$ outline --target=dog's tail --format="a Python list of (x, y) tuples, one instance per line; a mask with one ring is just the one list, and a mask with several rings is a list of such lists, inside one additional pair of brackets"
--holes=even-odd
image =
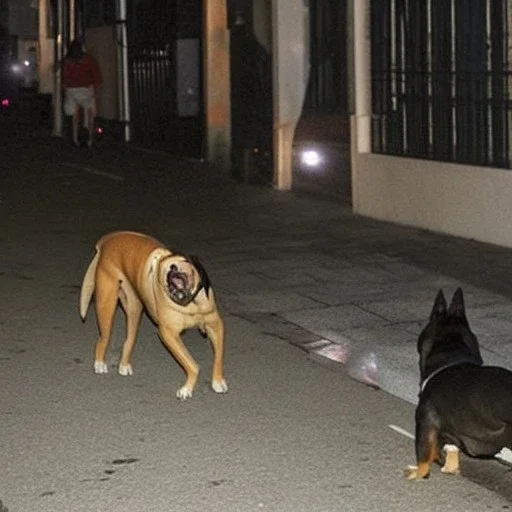
[(88, 268), (85, 274), (82, 284), (80, 296), (80, 315), (83, 321), (84, 320), (94, 291), (95, 285), (95, 280), (96, 270), (99, 258), (99, 251), (97, 250), (96, 254), (90, 263)]

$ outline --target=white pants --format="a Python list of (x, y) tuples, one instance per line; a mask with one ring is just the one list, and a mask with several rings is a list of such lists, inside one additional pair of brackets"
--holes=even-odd
[(65, 114), (70, 116), (75, 114), (78, 107), (82, 107), (84, 109), (84, 113), (86, 116), (90, 108), (94, 116), (96, 108), (94, 92), (94, 88), (91, 86), (89, 87), (67, 88), (65, 92), (64, 109)]

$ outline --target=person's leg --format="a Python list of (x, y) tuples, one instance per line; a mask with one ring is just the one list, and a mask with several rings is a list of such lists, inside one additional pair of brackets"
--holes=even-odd
[(88, 143), (89, 147), (92, 146), (94, 135), (95, 119), (97, 111), (96, 108), (96, 100), (95, 96), (94, 87), (90, 86), (88, 89), (87, 106), (86, 113), (87, 111), (87, 126), (89, 134), (89, 138)]
[(64, 97), (64, 112), (66, 116), (71, 116), (72, 120), (72, 138), (73, 142), (77, 147), (78, 143), (78, 139), (79, 109), (80, 108), (76, 98), (76, 92), (73, 88), (69, 88), (65, 90)]
[(79, 145), (78, 135), (79, 127), (80, 109), (79, 105), (76, 105), (75, 110), (72, 117), (72, 136), (74, 145), (77, 146)]
[(95, 109), (96, 108), (92, 107), (88, 109), (88, 124), (89, 138), (88, 145), (91, 146), (93, 142), (94, 135), (95, 117)]

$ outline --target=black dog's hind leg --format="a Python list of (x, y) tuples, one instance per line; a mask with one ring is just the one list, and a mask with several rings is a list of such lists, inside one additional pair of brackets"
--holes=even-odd
[(406, 470), (406, 477), (411, 480), (420, 480), (429, 477), (432, 463), (440, 459), (439, 433), (437, 427), (430, 425), (424, 427), (421, 423), (417, 423), (416, 430), (416, 439), (415, 441), (417, 466), (409, 466)]

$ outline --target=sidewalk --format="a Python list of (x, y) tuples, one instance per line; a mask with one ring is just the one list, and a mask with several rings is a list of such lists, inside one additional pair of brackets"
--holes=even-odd
[[(512, 274), (512, 250), (356, 217), (349, 210), (331, 202), (291, 194), (286, 198), (291, 214), (286, 218), (275, 216), (266, 229), (262, 221), (260, 231), (247, 236), (241, 249), (239, 240), (224, 240), (209, 267), (214, 275), (221, 303), (229, 312), (261, 326), (262, 330), (308, 351), (311, 357), (331, 365), (348, 364), (351, 376), (413, 403), (417, 400), (419, 377), (416, 341), (429, 316), (436, 293), (442, 287), (448, 300), (459, 285), (463, 288), (469, 322), (480, 342), (485, 363), (512, 368), (512, 290), (508, 276)], [(228, 254), (237, 254), (228, 269), (223, 263)], [(283, 207), (276, 197), (266, 211)], [(254, 190), (252, 198), (266, 193)], [(274, 233), (268, 233), (272, 224)]]

